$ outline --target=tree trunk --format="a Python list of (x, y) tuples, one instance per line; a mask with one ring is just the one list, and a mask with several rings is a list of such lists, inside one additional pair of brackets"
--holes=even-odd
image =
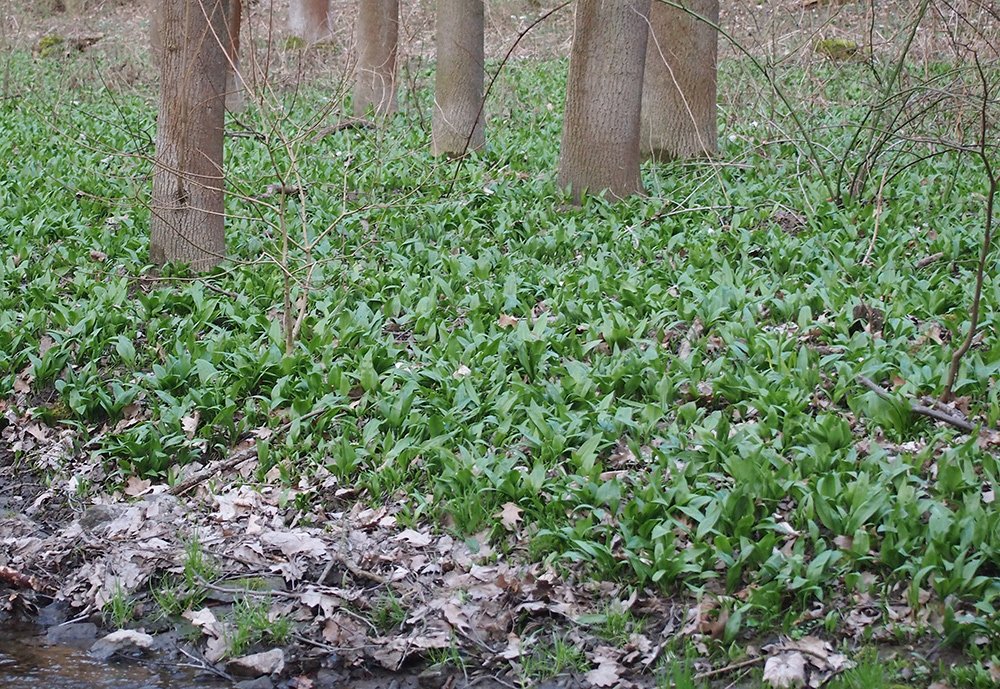
[(432, 122), (432, 151), (434, 155), (464, 155), (467, 150), (478, 150), (485, 146), (483, 104), (484, 72), (484, 4), (482, 0), (437, 0), (436, 43), (437, 61), (435, 77), (435, 101)]
[(578, 0), (570, 61), (560, 158), (559, 184), (572, 190), (574, 202), (579, 203), (584, 192), (607, 193), (616, 198), (643, 191), (640, 174), (639, 134), (644, 62), (647, 42), (650, 0)]
[(223, 189), (223, 150), (225, 95), (227, 64), (229, 0), (164, 0), (160, 8), (161, 80), (151, 214), (150, 260), (159, 266), (172, 261), (187, 263), (195, 270), (206, 270), (219, 263), (225, 256)]
[(227, 64), (226, 109), (231, 112), (238, 112), (243, 110), (245, 98), (245, 84), (241, 71), (240, 48), (240, 38), (242, 18), (242, 8), (243, 0), (230, 0), (230, 6), (228, 16), (229, 43), (228, 47)]
[(149, 18), (149, 24), (148, 35), (150, 51), (154, 65), (158, 70), (161, 66), (160, 59), (162, 55), (161, 30), (161, 12), (162, 0), (148, 0), (146, 5)]
[[(244, 109), (246, 84), (240, 71), (240, 37), (242, 21), (242, 10), (243, 0), (231, 0), (228, 16), (229, 32), (229, 50), (227, 64), (226, 108), (231, 112), (238, 112)], [(159, 69), (162, 52), (161, 37), (161, 24), (162, 0), (150, 0), (147, 5), (150, 20), (149, 29), (149, 42), (154, 64)]]
[(399, 23), (399, 0), (360, 0), (356, 37), (358, 54), (353, 97), (353, 112), (356, 117), (364, 117), (371, 109), (378, 118), (396, 111), (396, 66)]
[(641, 148), (644, 156), (658, 160), (666, 160), (716, 154), (718, 149), (716, 74), (719, 12), (719, 0), (682, 0), (686, 7), (699, 17), (660, 1), (654, 0), (650, 15), (650, 33), (647, 48), (642, 109)]
[(331, 38), (331, 27), (329, 15), (329, 0), (291, 0), (289, 7), (289, 28), (292, 34), (308, 44), (316, 43)]

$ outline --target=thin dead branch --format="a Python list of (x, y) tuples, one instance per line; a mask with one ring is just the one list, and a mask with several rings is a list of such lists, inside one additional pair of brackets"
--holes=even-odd
[(944, 257), (944, 252), (937, 252), (921, 259), (917, 261), (913, 266), (917, 269), (921, 269), (939, 260)]
[[(966, 433), (974, 433), (976, 429), (970, 422), (964, 419), (918, 403), (912, 400), (908, 399), (910, 411), (915, 414), (928, 417), (952, 426)], [(890, 401), (897, 401), (888, 390), (863, 375), (857, 375), (857, 381), (880, 397)]]
[(978, 328), (986, 262), (991, 248), (994, 207), (999, 178), (993, 167), (988, 148), (987, 138), (989, 125), (990, 86), (978, 56), (974, 55), (975, 63), (982, 87), (982, 103), (980, 113), (979, 147), (977, 154), (983, 165), (988, 181), (988, 192), (986, 201), (984, 231), (976, 273), (976, 277), (970, 314), (970, 321), (968, 331), (962, 343), (953, 353), (944, 390), (941, 396), (943, 403), (952, 400), (954, 386), (957, 378), (962, 359), (972, 346)]

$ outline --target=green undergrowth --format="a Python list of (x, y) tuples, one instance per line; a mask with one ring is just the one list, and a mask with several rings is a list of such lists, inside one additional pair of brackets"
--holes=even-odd
[[(564, 64), (515, 64), (495, 89), (489, 151), (465, 161), (452, 187), (455, 164), (431, 159), (426, 125), (414, 111), (397, 116), (386, 131), (352, 130), (301, 139), (297, 149), (311, 239), (334, 226), (317, 245), (305, 319), (292, 353), (284, 353), (282, 272), (275, 211), (229, 195), (229, 264), (200, 281), (176, 269), (157, 274), (147, 264), (149, 164), (154, 118), (151, 95), (80, 91), (54, 103), (33, 97), (0, 106), (0, 278), (0, 397), (14, 399), (18, 378), (32, 378), (24, 405), (51, 427), (76, 429), (77, 457), (98, 456), (122, 478), (135, 474), (170, 479), (184, 463), (219, 458), (255, 428), (279, 431), (258, 441), (261, 477), (272, 468), (298, 487), (325, 471), (370, 504), (405, 501), (400, 520), (470, 535), (489, 530), (499, 549), (670, 592), (715, 593), (727, 617), (724, 638), (781, 628), (839, 629), (847, 612), (836, 601), (892, 599), (932, 614), (884, 623), (907, 634), (935, 628), (960, 647), (996, 649), (1000, 516), (985, 496), (998, 487), (997, 452), (869, 392), (855, 381), (860, 373), (904, 395), (939, 394), (953, 343), (966, 332), (974, 261), (982, 232), (983, 174), (973, 160), (938, 155), (897, 175), (886, 193), (870, 265), (861, 265), (876, 221), (871, 204), (834, 204), (796, 146), (768, 131), (747, 109), (726, 110), (719, 163), (675, 163), (643, 170), (650, 197), (570, 208), (555, 186)], [(956, 389), (972, 416), (995, 428), (1000, 415), (997, 270), (993, 258), (984, 289), (983, 337), (965, 358)], [(261, 197), (278, 178), (265, 145), (251, 137), (227, 140), (229, 188), (246, 197)], [(802, 115), (824, 151), (844, 147), (856, 106), (833, 102)], [(302, 93), (282, 126), (291, 131), (326, 106), (322, 94)], [(496, 517), (507, 502), (524, 510), (512, 539)], [(331, 502), (333, 491), (315, 490), (299, 496), (303, 510)], [(289, 199), (287, 222), (294, 239), (302, 238), (298, 198)], [(263, 132), (266, 118), (251, 108), (239, 120)], [(293, 249), (289, 266), (303, 279), (307, 257)]]

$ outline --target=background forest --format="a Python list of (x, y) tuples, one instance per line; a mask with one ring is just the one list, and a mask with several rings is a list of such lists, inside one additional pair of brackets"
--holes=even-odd
[(241, 104), (225, 115), (225, 258), (203, 272), (150, 255), (160, 71), (150, 45), (150, 7), (138, 2), (0, 2), (0, 569), (32, 580), (0, 605), (13, 615), (55, 596), (111, 628), (194, 628), (188, 648), (215, 672), (232, 674), (231, 659), (281, 647), (283, 664), (260, 674), (307, 677), (335, 652), (345, 668), (421, 669), (432, 681), (503, 686), (888, 686), (990, 687), (1000, 680), (1000, 520), (995, 501), (1000, 474), (1000, 285), (991, 234), (997, 182), (998, 34), (996, 8), (973, 0), (723, 2), (718, 26), (717, 153), (642, 163), (639, 194), (568, 193), (560, 156), (576, 3), (486, 1), (483, 147), (463, 155), (435, 155), (436, 6), (403, 0), (400, 11), (396, 113), (355, 112), (355, 3), (331, 2), (324, 30), (289, 24), (287, 3), (258, 0), (243, 7)]

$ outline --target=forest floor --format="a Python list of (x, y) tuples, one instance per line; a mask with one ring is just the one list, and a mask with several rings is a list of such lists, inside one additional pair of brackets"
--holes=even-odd
[[(966, 332), (989, 185), (975, 156), (978, 81), (947, 59), (948, 33), (919, 30), (900, 80), (914, 93), (884, 144), (858, 123), (900, 100), (878, 101), (893, 62), (833, 61), (814, 52), (815, 37), (846, 38), (888, 53), (899, 43), (902, 10), (868, 22), (864, 5), (725, 5), (723, 24), (750, 47), (749, 56), (725, 47), (721, 65), (719, 158), (644, 167), (648, 197), (570, 207), (554, 184), (570, 22), (566, 13), (527, 36), (491, 91), (489, 149), (458, 164), (428, 154), (432, 41), (423, 4), (407, 13), (402, 111), (382, 129), (339, 128), (350, 21), (341, 21), (333, 46), (297, 50), (279, 35), (268, 66), (273, 92), (227, 122), (228, 262), (203, 278), (147, 265), (148, 191), (155, 117), (155, 78), (143, 46), (145, 20), (132, 4), (105, 2), (78, 18), (7, 15), (0, 105), (0, 306), (0, 580), (8, 586), (0, 614), (19, 615), (60, 600), (58, 621), (131, 631), (111, 642), (125, 656), (149, 643), (228, 681), (250, 676), (288, 687), (364, 686), (683, 687), (712, 686), (989, 687), (1000, 677), (1000, 519), (994, 503), (1000, 474), (1000, 288), (995, 251), (988, 256), (981, 327), (965, 357), (951, 402), (938, 401), (953, 349)], [(541, 9), (528, 3), (489, 3), (492, 66)], [(83, 50), (43, 50), (45, 36), (100, 38)], [(278, 203), (272, 189), (292, 176), (304, 192)], [(264, 36), (270, 5), (256, 4), (251, 24)]]

